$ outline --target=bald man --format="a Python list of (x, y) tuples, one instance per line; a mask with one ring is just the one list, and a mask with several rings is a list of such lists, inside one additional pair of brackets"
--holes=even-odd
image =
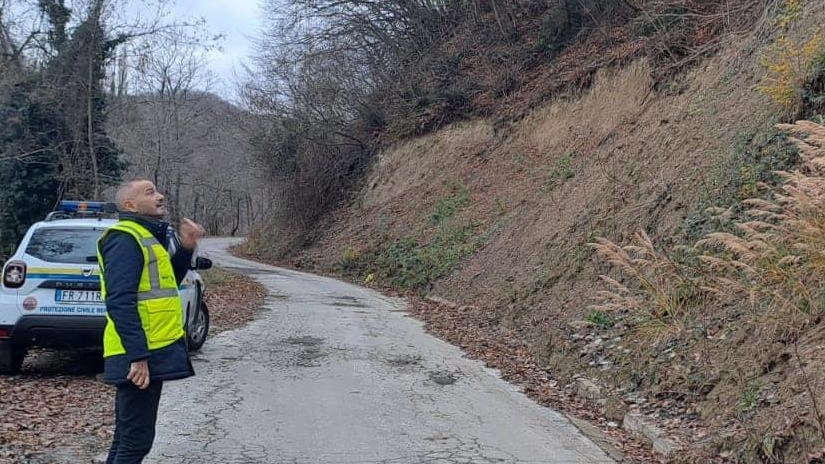
[(101, 235), (98, 244), (98, 256), (101, 267), (101, 289), (107, 309), (107, 323), (104, 333), (104, 380), (117, 387), (115, 405), (115, 432), (106, 464), (126, 464), (141, 463), (152, 447), (163, 381), (181, 379), (194, 375), (187, 349), (183, 327), (183, 312), (178, 287), (190, 268), (193, 252), (204, 232), (202, 227), (186, 218), (179, 226), (179, 237), (170, 232), (169, 224), (163, 221), (166, 212), (164, 197), (150, 180), (138, 179), (121, 184), (116, 196), (120, 221)]

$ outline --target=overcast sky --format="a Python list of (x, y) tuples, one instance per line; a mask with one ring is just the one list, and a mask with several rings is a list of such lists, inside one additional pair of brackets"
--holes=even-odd
[(223, 51), (212, 51), (210, 57), (211, 62), (210, 68), (221, 81), (214, 91), (227, 98), (231, 98), (234, 91), (233, 72), (241, 73), (241, 62), (248, 62), (252, 51), (253, 38), (258, 36), (262, 25), (260, 20), (261, 14), (259, 7), (259, 0), (175, 0), (174, 15), (182, 19), (186, 18), (201, 17), (206, 20), (206, 25), (212, 34), (223, 33), (226, 37), (222, 44)]
[[(219, 81), (211, 90), (228, 99), (233, 99), (235, 92), (234, 73), (242, 74), (241, 63), (249, 63), (253, 48), (254, 38), (260, 35), (262, 25), (259, 4), (261, 0), (151, 0), (146, 2), (139, 0), (126, 0), (116, 5), (128, 5), (124, 20), (128, 24), (129, 18), (141, 17), (145, 19), (152, 18), (152, 14), (159, 2), (165, 4), (168, 12), (166, 22), (190, 22), (199, 18), (204, 18), (210, 36), (222, 34), (226, 37), (221, 43), (221, 49), (210, 52), (210, 69)], [(0, 0), (0, 7), (10, 7), (11, 11), (10, 15), (17, 24), (14, 32), (21, 37), (26, 36), (30, 30), (38, 28), (37, 21), (39, 14), (36, 0)], [(67, 0), (66, 4), (71, 8), (79, 10), (88, 3), (83, 0)]]

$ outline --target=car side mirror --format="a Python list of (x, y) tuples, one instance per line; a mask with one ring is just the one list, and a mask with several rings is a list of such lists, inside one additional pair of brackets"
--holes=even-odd
[(196, 259), (194, 268), (198, 270), (206, 270), (212, 268), (213, 263), (210, 259), (202, 257), (197, 257)]

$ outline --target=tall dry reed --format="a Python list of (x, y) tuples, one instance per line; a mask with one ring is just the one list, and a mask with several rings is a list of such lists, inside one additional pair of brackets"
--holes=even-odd
[[(628, 281), (626, 285), (608, 276), (601, 276), (608, 286), (597, 293), (595, 309), (606, 311), (623, 310), (663, 320), (678, 318), (697, 305), (707, 303), (706, 295), (720, 304), (745, 301), (756, 311), (779, 319), (789, 326), (800, 328), (811, 316), (822, 314), (825, 309), (825, 126), (808, 121), (801, 121), (794, 124), (778, 126), (791, 135), (800, 152), (802, 164), (796, 171), (778, 173), (784, 182), (767, 197), (745, 200), (746, 212), (741, 218), (733, 221), (734, 233), (718, 232), (708, 234), (687, 251), (698, 260), (690, 266), (674, 258), (685, 250), (657, 251), (647, 234), (639, 232), (631, 245), (621, 246), (601, 237), (592, 245), (600, 256), (615, 266)], [(721, 219), (731, 218), (730, 210), (715, 210)]]
[(675, 255), (657, 250), (647, 233), (640, 231), (635, 234), (632, 244), (620, 246), (605, 238), (598, 238), (591, 245), (598, 255), (620, 270), (622, 274), (633, 282), (630, 287), (607, 275), (599, 276), (607, 287), (597, 292), (595, 296), (597, 303), (592, 306), (594, 310), (607, 312), (626, 311), (647, 319), (662, 321), (672, 320), (683, 315), (702, 288), (701, 281), (692, 267), (676, 259)]
[(786, 315), (819, 315), (825, 308), (825, 200), (825, 127), (809, 121), (802, 121), (795, 124), (778, 126), (794, 136), (793, 141), (798, 146), (802, 163), (798, 170), (778, 172), (784, 182), (769, 198), (757, 198), (746, 200), (745, 219), (735, 222), (736, 233), (713, 232), (697, 242), (696, 247), (704, 252), (700, 258), (713, 278), (716, 292), (747, 298), (752, 307), (777, 310)]

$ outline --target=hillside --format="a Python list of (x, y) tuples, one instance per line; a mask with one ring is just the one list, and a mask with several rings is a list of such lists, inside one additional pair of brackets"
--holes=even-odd
[(263, 182), (258, 174), (258, 167), (251, 157), (248, 139), (244, 126), (250, 115), (234, 105), (213, 94), (191, 90), (172, 95), (147, 93), (114, 97), (107, 129), (123, 153), (123, 158), (129, 165), (124, 177), (151, 179), (170, 200), (169, 206), (171, 219), (176, 223), (182, 217), (190, 217), (198, 221), (213, 235), (234, 235), (245, 234), (250, 226), (267, 210), (267, 201), (262, 193)]
[[(731, 207), (731, 214), (743, 215), (742, 201), (754, 197), (775, 198), (780, 180), (773, 172), (800, 166), (796, 147), (774, 125), (799, 117), (822, 120), (822, 74), (800, 84), (820, 93), (806, 94), (803, 106), (789, 113), (757, 87), (765, 84), (766, 67), (823, 36), (825, 3), (790, 1), (744, 33), (724, 36), (717, 51), (664, 77), (655, 58), (621, 42), (599, 43), (598, 56), (615, 56), (592, 68), (583, 60), (582, 76), (567, 92), (542, 91), (523, 98), (499, 98), (492, 109), (463, 117), (434, 131), (388, 144), (380, 151), (355, 199), (326, 218), (317, 229), (318, 240), (288, 258), (296, 267), (347, 276), (360, 283), (410, 292), (417, 312), (435, 332), (496, 367), (540, 401), (592, 420), (634, 456), (635, 445), (616, 430), (629, 413), (639, 413), (665, 430), (684, 451), (658, 454), (658, 459), (675, 462), (823, 462), (825, 433), (819, 405), (825, 404), (820, 305), (788, 314), (771, 299), (749, 298), (732, 283), (713, 299), (704, 293), (711, 283), (686, 290), (673, 284), (689, 268), (689, 280), (717, 276), (709, 270), (702, 274), (699, 255), (679, 251), (709, 233), (734, 229), (706, 211), (709, 206)], [(653, 277), (653, 291), (608, 263), (610, 243), (622, 245), (637, 244), (627, 254), (648, 253), (639, 273)], [(638, 308), (599, 292), (612, 289), (599, 275), (609, 275), (644, 303)], [(532, 73), (519, 89), (552, 89), (553, 74)], [(260, 238), (251, 242), (246, 252), (265, 255), (276, 246)], [(405, 122), (391, 126), (385, 137), (406, 136)], [(651, 245), (637, 237), (641, 230), (651, 237)], [(825, 56), (821, 40), (817, 41), (816, 56)], [(593, 244), (603, 237), (603, 247), (596, 254)]]

